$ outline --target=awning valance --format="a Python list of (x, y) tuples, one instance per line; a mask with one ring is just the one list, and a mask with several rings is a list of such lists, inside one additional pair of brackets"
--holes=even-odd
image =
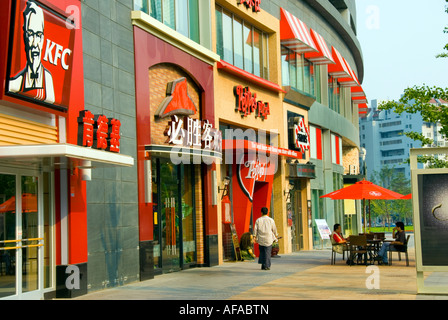
[(312, 29), (310, 29), (311, 36), (318, 49), (318, 52), (309, 52), (305, 53), (305, 58), (306, 58), (314, 63), (318, 65), (327, 64), (333, 64), (335, 63), (332, 57), (332, 55), (323, 37), (318, 33)]
[(352, 99), (354, 98), (365, 97), (366, 95), (362, 87), (360, 86), (354, 86), (352, 87), (351, 88), (351, 95)]
[(344, 59), (337, 49), (335, 49), (332, 45), (332, 53), (333, 61), (336, 63), (328, 65), (328, 74), (334, 78), (347, 78), (351, 77), (349, 69), (348, 69), (346, 63), (345, 65)]
[(282, 8), (281, 9), (280, 34), (281, 44), (296, 52), (300, 53), (311, 52), (318, 52), (317, 46), (314, 42), (310, 32), (307, 27), (305, 23)]
[(70, 162), (64, 161), (64, 158), (76, 160), (77, 164), (86, 168), (92, 168), (116, 166), (121, 166), (130, 167), (134, 165), (134, 158), (130, 156), (117, 153), (88, 148), (66, 143), (60, 144), (17, 145), (5, 146), (0, 146), (0, 161), (5, 160), (11, 163), (31, 165), (42, 164), (55, 168), (63, 168), (65, 169), (73, 167)]

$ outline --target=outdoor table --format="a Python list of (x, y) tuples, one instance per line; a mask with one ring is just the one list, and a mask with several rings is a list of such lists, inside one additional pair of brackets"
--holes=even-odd
[[(368, 255), (370, 256), (371, 260), (373, 260), (373, 258), (378, 252), (381, 247), (381, 245), (383, 241), (382, 239), (367, 239), (367, 243), (366, 250)], [(347, 239), (347, 246), (350, 246), (350, 239)]]

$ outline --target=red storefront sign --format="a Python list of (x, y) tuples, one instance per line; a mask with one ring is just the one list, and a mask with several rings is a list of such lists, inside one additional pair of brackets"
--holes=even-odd
[(255, 117), (261, 117), (263, 121), (265, 119), (270, 115), (270, 110), (269, 103), (265, 103), (261, 101), (257, 101), (257, 93), (252, 94), (249, 87), (245, 87), (241, 86), (234, 86), (234, 93), (236, 97), (236, 102), (235, 111), (240, 112), (242, 117), (246, 117), (250, 114), (255, 113)]
[(71, 91), (76, 92), (76, 86), (71, 82), (75, 36), (75, 27), (70, 19), (37, 1), (23, 0), (15, 0), (15, 11), (13, 11), (13, 19), (14, 23), (11, 36), (12, 42), (10, 49), (10, 61), (6, 93), (12, 95), (48, 105), (56, 109), (64, 110), (68, 109)]
[(85, 147), (91, 147), (95, 149), (104, 150), (119, 153), (120, 151), (120, 131), (121, 123), (119, 120), (112, 118), (108, 118), (103, 115), (93, 115), (88, 109), (80, 112), (78, 120), (78, 145)]
[(260, 12), (261, 10), (260, 8), (261, 0), (238, 0), (238, 5), (243, 4), (248, 8), (253, 8), (251, 9), (255, 12)]
[(259, 181), (263, 182), (266, 181), (269, 163), (258, 158), (256, 159), (248, 160), (241, 164), (238, 164), (238, 182), (241, 188), (245, 195), (249, 198), (252, 203), (253, 197), (255, 182)]

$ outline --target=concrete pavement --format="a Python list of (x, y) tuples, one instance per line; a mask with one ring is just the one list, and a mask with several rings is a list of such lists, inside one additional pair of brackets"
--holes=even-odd
[[(403, 253), (400, 261), (395, 253), (392, 266), (364, 266), (360, 265), (348, 266), (338, 254), (336, 265), (330, 265), (330, 250), (303, 251), (290, 254), (284, 254), (277, 258), (273, 258), (271, 270), (267, 271), (260, 270), (260, 266), (256, 261), (246, 262), (226, 262), (222, 265), (209, 268), (196, 268), (157, 276), (151, 280), (129, 284), (124, 286), (90, 293), (73, 300), (185, 300), (189, 301), (212, 300), (337, 300), (448, 300), (448, 296), (422, 295), (417, 295), (416, 273), (414, 248), (409, 248), (410, 265), (406, 266)], [(428, 275), (427, 281), (448, 285), (448, 274)]]

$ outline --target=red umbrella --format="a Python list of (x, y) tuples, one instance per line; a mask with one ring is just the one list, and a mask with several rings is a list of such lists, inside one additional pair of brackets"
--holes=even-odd
[[(351, 199), (358, 200), (393, 200), (402, 199), (403, 195), (382, 187), (374, 184), (369, 181), (363, 180), (349, 186), (332, 192), (325, 195), (321, 196), (321, 198), (330, 198), (333, 200)], [(370, 225), (370, 209), (369, 211), (369, 227)], [(370, 201), (369, 206), (370, 208)], [(364, 226), (365, 229), (365, 223)]]
[[(23, 193), (25, 194), (22, 194), (22, 212), (37, 212), (37, 199), (36, 195), (27, 193)], [(13, 196), (0, 205), (0, 213), (10, 212), (15, 213), (16, 207), (16, 200), (15, 196)]]
[(400, 199), (406, 199), (404, 200), (412, 199), (412, 194), (409, 194), (404, 196)]

